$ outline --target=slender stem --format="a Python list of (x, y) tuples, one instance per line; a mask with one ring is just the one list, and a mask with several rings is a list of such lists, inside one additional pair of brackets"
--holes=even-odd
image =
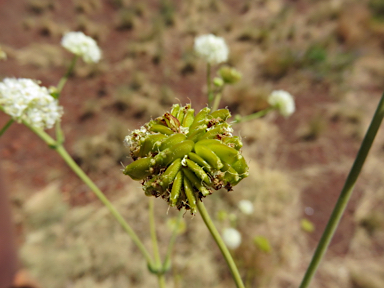
[(353, 191), (357, 179), (360, 173), (367, 156), (384, 116), (384, 92), (379, 103), (370, 125), (367, 131), (352, 167), (336, 204), (326, 227), (314, 254), (310, 264), (301, 283), (300, 288), (304, 288), (308, 287), (323, 257), (336, 230)]
[(153, 251), (155, 259), (155, 265), (157, 266), (157, 270), (161, 268), (161, 261), (160, 256), (157, 239), (156, 232), (156, 228), (154, 216), (154, 199), (155, 198), (151, 197), (149, 199), (149, 213), (150, 227), (150, 231), (153, 249)]
[(166, 269), (170, 266), (170, 258), (173, 248), (178, 232), (179, 226), (184, 213), (185, 213), (185, 210), (183, 208), (179, 213), (175, 226), (172, 233), (170, 241), (168, 246), (167, 251), (163, 264), (163, 268)]
[(148, 252), (145, 247), (136, 234), (122, 216), (105, 196), (101, 191), (74, 161), (62, 145), (58, 144), (54, 139), (41, 129), (32, 126), (27, 123), (23, 123), (28, 127), (40, 137), (47, 145), (56, 150), (63, 159), (68, 165), (77, 175), (95, 194), (99, 199), (107, 208), (128, 234), (139, 249), (150, 266), (152, 263), (152, 258)]
[(56, 150), (68, 165), (77, 175), (95, 194), (99, 199), (107, 208), (128, 234), (139, 249), (145, 258), (148, 263), (152, 263), (152, 258), (141, 241), (140, 240), (137, 235), (132, 229), (122, 216), (116, 209), (112, 204), (101, 191), (83, 171), (75, 162), (68, 153), (63, 146), (59, 145)]
[(159, 287), (162, 288), (166, 288), (165, 276), (162, 272), (161, 274), (157, 274)]
[(56, 139), (56, 140), (59, 144), (63, 144), (64, 142), (64, 136), (61, 126), (61, 122), (59, 121), (57, 121), (55, 125)]
[(0, 136), (2, 136), (5, 132), (14, 122), (15, 121), (11, 118), (3, 127), (0, 131)]
[(42, 139), (48, 146), (52, 148), (56, 146), (56, 144), (57, 144), (55, 140), (43, 130), (40, 128), (35, 127), (28, 124), (27, 122), (23, 121), (24, 126), (25, 125)]
[(239, 123), (248, 121), (256, 119), (264, 116), (268, 113), (274, 109), (275, 108), (268, 108), (263, 110), (262, 110), (252, 114), (242, 117), (238, 115), (237, 115), (235, 120), (234, 123)]
[(211, 219), (204, 205), (201, 201), (197, 201), (197, 206), (200, 213), (206, 225), (214, 239), (226, 261), (231, 271), (232, 275), (237, 287), (239, 288), (243, 288), (245, 287), (242, 281), (241, 277), (239, 273), (236, 265), (228, 249), (222, 239)]
[(64, 86), (72, 72), (75, 66), (76, 62), (78, 58), (78, 57), (76, 54), (72, 59), (71, 63), (70, 64), (67, 71), (63, 77), (60, 80), (57, 86), (57, 90), (58, 94), (57, 98), (59, 98), (61, 92)]
[(149, 210), (150, 228), (150, 232), (152, 241), (153, 251), (155, 259), (155, 264), (157, 272), (158, 283), (160, 288), (165, 288), (166, 286), (164, 273), (165, 273), (164, 269), (162, 266), (158, 244), (156, 233), (156, 228), (154, 214), (154, 198), (150, 196), (149, 201)]
[(220, 92), (222, 91), (218, 92), (215, 96), (212, 107), (212, 111), (216, 111), (218, 109), (222, 96), (222, 92)]
[(213, 98), (212, 92), (211, 75), (211, 64), (209, 63), (207, 63), (207, 77), (206, 79), (207, 83), (207, 87), (208, 103), (210, 104), (212, 102)]

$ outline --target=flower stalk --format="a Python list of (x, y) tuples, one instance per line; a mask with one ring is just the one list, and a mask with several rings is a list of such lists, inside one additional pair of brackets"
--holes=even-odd
[(376, 135), (384, 116), (384, 92), (378, 105), (369, 127), (364, 138), (355, 160), (344, 185), (330, 218), (318, 245), (308, 268), (301, 283), (300, 288), (304, 288), (308, 287), (321, 261), (324, 256), (336, 230), (351, 196), (356, 182)]
[(91, 189), (98, 198), (107, 208), (122, 227), (128, 234), (139, 249), (143, 255), (149, 265), (153, 265), (153, 261), (151, 256), (143, 244), (127, 222), (125, 221), (123, 217), (106, 197), (102, 192), (74, 161), (62, 145), (58, 143), (54, 139), (41, 129), (30, 125), (24, 121), (24, 124), (42, 139), (48, 146), (57, 151), (57, 152), (78, 177)]
[[(158, 244), (156, 232), (156, 226), (154, 214), (154, 200), (151, 196), (151, 198), (149, 198), (149, 213), (150, 227), (150, 231), (152, 242), (153, 251), (155, 260), (155, 271), (153, 271), (157, 275), (159, 287), (161, 288), (165, 288), (166, 287), (165, 278), (164, 274), (165, 272), (162, 266)], [(152, 271), (153, 268), (149, 270), (152, 272)]]
[(265, 109), (249, 115), (244, 116), (236, 115), (233, 123), (238, 123), (245, 122), (256, 119), (260, 118), (264, 116), (274, 109), (275, 108), (271, 107), (266, 109)]
[(229, 268), (231, 272), (237, 288), (243, 288), (245, 287), (242, 281), (240, 274), (234, 261), (228, 249), (222, 239), (214, 224), (211, 219), (202, 201), (197, 201), (197, 207), (201, 216), (202, 217), (204, 222), (211, 234), (219, 248), (226, 261)]
[(7, 129), (14, 123), (14, 120), (11, 118), (3, 127), (0, 131), (0, 137), (4, 134)]
[(65, 74), (60, 80), (57, 86), (57, 97), (55, 98), (59, 98), (63, 88), (73, 71), (78, 58), (78, 56), (76, 55), (74, 55), (66, 73)]

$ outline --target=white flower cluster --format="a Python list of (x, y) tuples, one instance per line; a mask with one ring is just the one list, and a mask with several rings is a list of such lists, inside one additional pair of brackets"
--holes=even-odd
[(295, 103), (292, 95), (289, 93), (285, 91), (281, 90), (277, 90), (272, 92), (268, 99), (268, 103), (272, 106), (279, 111), (280, 114), (286, 117), (287, 117), (294, 113), (295, 111)]
[(74, 54), (82, 57), (85, 62), (90, 63), (92, 62), (95, 63), (99, 62), (101, 55), (101, 51), (97, 44), (95, 40), (88, 36), (87, 36), (82, 32), (67, 32), (63, 37), (61, 41), (61, 45), (66, 49)]
[(227, 246), (227, 247), (231, 249), (235, 249), (239, 247), (241, 243), (242, 238), (240, 232), (237, 230), (233, 228), (225, 228), (223, 232), (223, 240)]
[(229, 51), (224, 39), (216, 36), (212, 34), (208, 34), (206, 35), (202, 35), (195, 38), (194, 49), (198, 55), (204, 59), (204, 60), (210, 64), (218, 64), (227, 61), (228, 57)]
[(12, 78), (5, 78), (0, 84), (0, 109), (11, 116), (15, 120), (19, 122), (25, 121), (32, 126), (44, 129), (52, 128), (55, 123), (60, 120), (63, 113), (63, 108), (58, 105), (58, 101), (51, 96), (47, 88), (39, 86), (36, 82), (30, 79), (26, 79), (22, 78), (18, 79)]

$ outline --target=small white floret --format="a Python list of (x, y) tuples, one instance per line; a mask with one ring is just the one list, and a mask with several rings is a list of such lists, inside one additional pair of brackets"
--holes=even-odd
[(292, 95), (289, 93), (285, 91), (281, 90), (277, 90), (272, 92), (268, 99), (268, 103), (280, 112), (280, 114), (286, 117), (290, 116), (291, 115), (295, 112), (295, 103)]
[(85, 62), (89, 63), (93, 62), (94, 63), (98, 63), (101, 58), (101, 51), (96, 42), (93, 38), (87, 36), (82, 32), (67, 32), (63, 37), (61, 41), (61, 45), (66, 49), (76, 55), (82, 57)]
[(195, 38), (194, 49), (198, 55), (204, 59), (204, 60), (210, 64), (218, 64), (227, 61), (228, 59), (229, 50), (226, 44), (224, 39), (222, 37), (218, 37), (212, 34), (206, 34)]
[(233, 228), (225, 228), (223, 232), (223, 240), (227, 246), (227, 247), (231, 249), (235, 249), (239, 247), (241, 243), (241, 235), (239, 231)]
[(254, 209), (252, 202), (251, 202), (248, 200), (240, 200), (238, 204), (238, 209), (239, 207), (240, 211), (247, 215), (249, 215), (253, 213)]
[(20, 122), (24, 121), (31, 126), (45, 129), (52, 128), (55, 123), (60, 120), (63, 113), (63, 108), (58, 105), (58, 101), (49, 94), (49, 90), (45, 87), (40, 86), (34, 81), (30, 79), (26, 79), (22, 78), (18, 79), (12, 78), (5, 78), (0, 84), (0, 107), (4, 112), (12, 117), (15, 121)]

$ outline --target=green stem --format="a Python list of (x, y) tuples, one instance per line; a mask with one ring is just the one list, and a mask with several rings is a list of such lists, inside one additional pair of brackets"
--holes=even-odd
[(213, 99), (212, 91), (211, 76), (211, 64), (209, 63), (207, 63), (207, 77), (206, 79), (207, 83), (207, 87), (208, 101), (209, 105), (210, 105)]
[(155, 259), (156, 273), (158, 279), (158, 283), (160, 288), (166, 288), (164, 272), (165, 274), (165, 272), (161, 262), (160, 255), (156, 233), (156, 228), (154, 214), (154, 198), (150, 196), (149, 201), (149, 210), (150, 228), (150, 232), (152, 241), (153, 251)]
[(128, 234), (139, 249), (145, 258), (148, 263), (152, 263), (152, 258), (136, 234), (122, 216), (96, 185), (92, 181), (75, 162), (64, 148), (64, 147), (60, 145), (55, 149), (68, 165), (77, 175), (95, 194), (99, 199), (107, 208)]
[(0, 137), (4, 134), (7, 129), (14, 123), (14, 120), (11, 118), (3, 127), (0, 131)]
[(61, 122), (59, 121), (57, 121), (55, 125), (56, 139), (57, 143), (62, 144), (64, 143), (64, 136), (61, 126)]
[(157, 274), (159, 287), (162, 288), (166, 288), (165, 276), (162, 272), (161, 274)]
[(221, 91), (219, 92), (215, 95), (214, 101), (212, 107), (212, 112), (217, 110), (219, 106), (222, 96), (222, 92)]
[(222, 239), (220, 235), (212, 221), (202, 201), (197, 201), (197, 206), (200, 213), (203, 219), (205, 224), (209, 230), (219, 248), (227, 263), (232, 274), (234, 280), (238, 288), (244, 288), (244, 285), (241, 278), (236, 265), (228, 249)]
[(163, 264), (163, 268), (166, 269), (170, 266), (170, 259), (173, 248), (178, 232), (179, 227), (182, 217), (185, 212), (185, 210), (183, 209), (179, 211), (179, 214), (174, 228), (172, 233), (170, 241), (168, 246), (167, 251)]
[(384, 94), (383, 94), (379, 104), (364, 138), (355, 160), (336, 204), (326, 227), (314, 254), (310, 264), (301, 283), (300, 288), (306, 288), (310, 283), (325, 253), (334, 234), (350, 198), (356, 182), (378, 130), (382, 122), (384, 115)]
[(275, 109), (273, 108), (269, 108), (262, 110), (252, 114), (242, 117), (240, 115), (236, 115), (234, 123), (239, 123), (248, 121), (256, 119), (264, 116), (271, 111)]
[(159, 252), (157, 239), (156, 232), (156, 228), (154, 216), (154, 199), (155, 198), (151, 197), (149, 199), (149, 211), (150, 227), (150, 231), (153, 249), (153, 251), (155, 259), (155, 264), (157, 267), (157, 269), (160, 269), (161, 267), (160, 253)]
[(122, 227), (129, 235), (133, 241), (139, 249), (150, 266), (152, 263), (152, 258), (148, 252), (145, 247), (136, 234), (122, 216), (100, 190), (75, 162), (68, 153), (63, 146), (59, 144), (51, 137), (45, 132), (42, 129), (31, 126), (27, 123), (23, 123), (28, 127), (40, 137), (47, 145), (56, 150), (63, 159), (67, 164), (77, 175), (95, 194), (99, 199), (107, 208)]
[(78, 58), (78, 57), (76, 54), (72, 59), (71, 63), (70, 64), (66, 73), (65, 74), (60, 80), (57, 86), (57, 92), (58, 94), (57, 98), (59, 98), (61, 92), (64, 86), (72, 72), (75, 66), (76, 62)]

